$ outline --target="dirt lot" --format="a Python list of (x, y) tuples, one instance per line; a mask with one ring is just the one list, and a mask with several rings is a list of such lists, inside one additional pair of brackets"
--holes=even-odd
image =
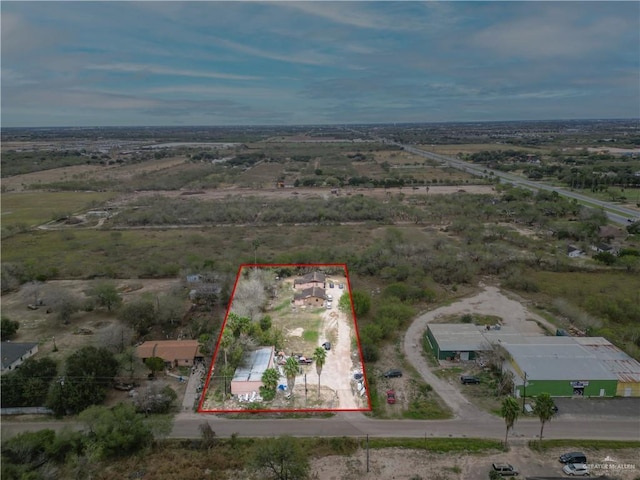
[[(431, 453), (417, 450), (398, 449), (394, 448), (369, 450), (369, 472), (367, 473), (366, 450), (360, 450), (352, 456), (331, 456), (312, 461), (312, 470), (320, 480), (357, 480), (361, 479), (390, 480), (412, 479), (439, 480), (486, 480), (492, 463), (499, 462), (512, 463), (520, 472), (520, 478), (531, 475), (564, 478), (570, 478), (562, 474), (562, 465), (558, 460), (559, 455), (573, 449), (550, 449), (544, 453), (536, 452), (523, 445), (511, 447), (509, 452), (497, 452), (493, 454), (474, 455), (466, 454), (455, 456)], [(586, 450), (587, 460), (592, 466), (592, 476), (608, 475), (621, 480), (632, 480), (640, 477), (640, 464), (637, 451), (632, 449), (618, 450)]]

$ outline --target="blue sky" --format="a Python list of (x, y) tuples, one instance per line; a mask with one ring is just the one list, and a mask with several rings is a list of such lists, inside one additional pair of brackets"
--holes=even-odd
[(17, 2), (1, 1), (1, 126), (257, 125), (474, 121), (640, 117), (640, 2), (461, 2), (373, 2)]

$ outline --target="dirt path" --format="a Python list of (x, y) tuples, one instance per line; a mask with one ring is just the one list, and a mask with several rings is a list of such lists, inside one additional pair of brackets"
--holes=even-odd
[(335, 287), (326, 289), (327, 293), (333, 296), (332, 308), (323, 313), (323, 338), (335, 338), (335, 342), (327, 353), (327, 359), (323, 371), (323, 384), (337, 392), (338, 404), (336, 408), (342, 410), (348, 410), (360, 408), (357, 401), (352, 392), (350, 380), (353, 367), (351, 357), (351, 341), (353, 329), (350, 325), (350, 321), (344, 313), (339, 311), (338, 307), (341, 296), (345, 290)]

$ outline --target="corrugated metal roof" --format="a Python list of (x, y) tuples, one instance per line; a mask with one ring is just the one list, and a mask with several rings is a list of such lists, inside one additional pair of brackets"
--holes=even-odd
[(233, 381), (260, 381), (265, 371), (269, 368), (271, 359), (274, 351), (273, 347), (262, 347), (247, 354), (243, 360), (243, 364), (237, 368), (234, 374)]
[(450, 351), (454, 352), (461, 351), (484, 351), (491, 350), (490, 344), (483, 336), (480, 330), (477, 326), (470, 324), (430, 324), (427, 326), (436, 340), (441, 351)]
[(618, 376), (607, 368), (601, 360), (597, 358), (582, 346), (576, 343), (558, 344), (542, 344), (542, 339), (555, 337), (541, 337), (541, 342), (537, 344), (507, 344), (503, 345), (523, 372), (526, 372), (528, 380), (586, 380), (617, 380)]

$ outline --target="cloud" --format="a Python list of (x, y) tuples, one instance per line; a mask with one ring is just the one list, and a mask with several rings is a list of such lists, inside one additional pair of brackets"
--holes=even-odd
[(112, 64), (104, 64), (88, 65), (85, 69), (113, 72), (166, 75), (175, 76), (222, 79), (233, 80), (256, 80), (261, 77), (225, 73), (198, 71), (194, 70), (181, 69), (157, 65), (125, 63), (114, 63)]

